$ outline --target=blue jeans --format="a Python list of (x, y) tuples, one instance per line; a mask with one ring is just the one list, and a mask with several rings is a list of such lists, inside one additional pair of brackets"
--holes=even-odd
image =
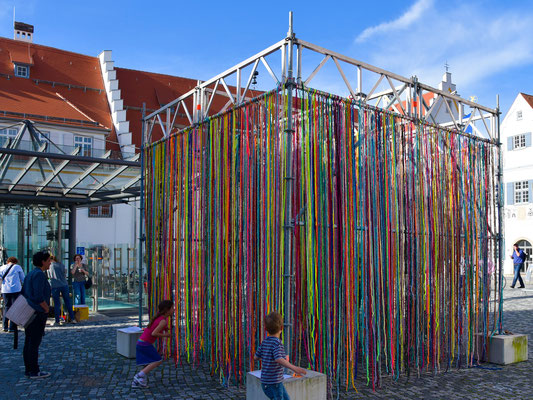
[(521, 288), (522, 287), (524, 287), (524, 283), (520, 274), (520, 271), (523, 265), (522, 263), (518, 264), (514, 264), (514, 278), (511, 286), (514, 287), (516, 283), (517, 280), (519, 280)]
[(64, 287), (52, 288), (52, 297), (54, 301), (54, 307), (55, 321), (59, 323), (60, 313), (60, 296), (62, 296), (65, 305), (66, 311), (67, 309), (71, 322), (74, 318), (74, 313), (72, 307), (71, 301), (70, 299), (68, 286), (62, 286)]
[(16, 292), (14, 293), (3, 293), (4, 303), (4, 311), (3, 315), (4, 331), (7, 331), (9, 325), (9, 330), (14, 332), (17, 328), (17, 325), (10, 321), (4, 316), (20, 294), (20, 292)]
[(85, 305), (85, 283), (84, 281), (82, 282), (71, 282), (73, 283), (74, 295), (75, 299), (74, 300), (75, 304), (79, 305), (77, 304)]
[(283, 383), (273, 384), (263, 384), (262, 382), (261, 386), (263, 390), (263, 391), (268, 398), (274, 400), (290, 400), (290, 398), (284, 387)]

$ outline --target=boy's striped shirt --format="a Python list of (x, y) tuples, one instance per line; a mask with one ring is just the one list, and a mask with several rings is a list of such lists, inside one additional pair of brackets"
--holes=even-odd
[(266, 384), (276, 384), (283, 381), (283, 367), (274, 360), (287, 357), (282, 343), (279, 338), (273, 336), (269, 336), (260, 345), (256, 353), (256, 357), (261, 359), (262, 363), (261, 374), (261, 383)]

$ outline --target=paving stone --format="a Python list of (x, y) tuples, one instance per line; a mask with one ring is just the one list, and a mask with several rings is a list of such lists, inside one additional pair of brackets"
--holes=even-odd
[[(149, 389), (131, 389), (131, 379), (138, 370), (134, 359), (126, 359), (116, 353), (116, 330), (121, 327), (135, 325), (138, 317), (107, 318), (100, 316), (76, 326), (48, 327), (40, 349), (40, 366), (53, 374), (50, 378), (43, 380), (30, 380), (24, 376), (22, 353), (24, 333), (19, 335), (19, 350), (12, 350), (13, 335), (0, 332), (0, 352), (2, 359), (0, 370), (2, 381), (1, 399), (129, 399), (133, 400), (156, 399), (245, 399), (245, 386), (222, 387), (217, 376), (211, 377), (208, 365), (203, 364), (197, 367), (181, 364), (175, 367), (173, 361), (167, 361), (149, 376)], [(529, 334), (529, 361), (503, 367), (485, 363), (481, 368), (452, 369), (438, 374), (423, 374), (419, 377), (401, 378), (396, 382), (385, 377), (381, 388), (374, 392), (366, 384), (366, 380), (361, 375), (356, 382), (356, 390), (333, 392), (333, 398), (346, 399), (372, 398), (379, 399), (509, 399), (532, 399), (528, 385), (533, 375), (533, 292), (506, 289), (504, 293), (504, 326), (507, 331)]]

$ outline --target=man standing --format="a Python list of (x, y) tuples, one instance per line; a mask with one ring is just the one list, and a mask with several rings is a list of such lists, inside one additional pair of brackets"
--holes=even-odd
[(62, 295), (65, 307), (68, 312), (70, 320), (70, 323), (77, 323), (72, 307), (66, 275), (67, 270), (64, 264), (61, 263), (55, 256), (51, 256), (52, 261), (49, 273), (50, 281), (52, 289), (52, 297), (54, 301), (55, 326), (60, 326), (60, 310), (61, 308), (60, 297)]
[(2, 282), (2, 294), (4, 299), (4, 324), (3, 328), (4, 332), (8, 332), (8, 327), (10, 332), (14, 332), (17, 328), (16, 324), (7, 320), (5, 315), (11, 306), (20, 294), (25, 276), (23, 271), (20, 265), (18, 265), (18, 260), (14, 257), (9, 257), (6, 265), (0, 267), (0, 278)]
[(50, 254), (46, 252), (38, 252), (33, 255), (33, 263), (36, 268), (31, 271), (26, 277), (24, 281), (22, 293), (31, 307), (36, 311), (34, 320), (25, 328), (25, 339), (23, 353), (25, 368), (25, 375), (32, 379), (41, 378), (46, 378), (50, 376), (49, 372), (40, 371), (38, 363), (38, 353), (44, 332), (49, 308), (51, 289), (46, 276), (45, 272), (50, 268), (51, 260)]
[(523, 288), (525, 287), (524, 283), (520, 274), (521, 269), (523, 266), (526, 258), (526, 254), (519, 247), (518, 243), (513, 244), (513, 253), (511, 257), (513, 259), (514, 269), (514, 278), (512, 283), (511, 288), (514, 288), (518, 279), (521, 286), (518, 288)]

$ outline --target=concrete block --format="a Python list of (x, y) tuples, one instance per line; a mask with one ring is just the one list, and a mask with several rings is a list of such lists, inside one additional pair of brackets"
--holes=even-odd
[[(509, 335), (495, 335), (488, 338), (489, 343), (488, 348), (488, 352), (484, 355), (483, 361), (503, 365), (515, 363), (522, 361), (526, 361), (528, 358), (528, 340), (527, 335), (519, 334), (513, 334)], [(483, 334), (476, 334), (477, 346), (477, 354), (483, 354), (484, 350), (483, 345)]]
[[(283, 383), (288, 393), (291, 400), (326, 400), (327, 396), (326, 392), (327, 382), (326, 375), (315, 371), (307, 370), (307, 375), (300, 377), (293, 377), (286, 374)], [(246, 399), (251, 400), (268, 400), (261, 387), (260, 377), (261, 371), (252, 371), (247, 373), (246, 384)]]
[(528, 339), (527, 335), (521, 334), (513, 334), (511, 335), (494, 335), (489, 340), (489, 359), (488, 361), (492, 363), (505, 365), (528, 360)]
[(117, 352), (127, 358), (136, 358), (136, 344), (142, 333), (142, 329), (138, 327), (126, 327), (128, 328), (117, 329)]

